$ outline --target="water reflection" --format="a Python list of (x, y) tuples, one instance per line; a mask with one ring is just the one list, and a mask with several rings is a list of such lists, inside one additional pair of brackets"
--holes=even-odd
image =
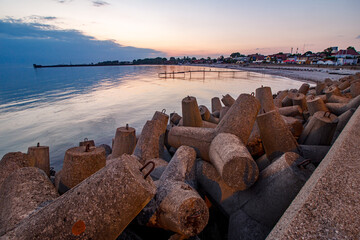
[(210, 68), (182, 66), (123, 66), (119, 67), (95, 67), (40, 69), (18, 69), (14, 71), (1, 71), (0, 78), (3, 85), (0, 91), (0, 157), (8, 152), (15, 151), (27, 152), (27, 147), (39, 143), (50, 146), (51, 165), (57, 170), (61, 168), (63, 157), (66, 149), (75, 146), (86, 137), (90, 139), (94, 139), (97, 144), (105, 143), (111, 145), (111, 140), (115, 133), (116, 128), (128, 124), (136, 129), (138, 135), (146, 120), (150, 119), (156, 110), (166, 109), (168, 113), (175, 111), (181, 114), (181, 99), (188, 95), (196, 96), (199, 104), (210, 106), (212, 97), (228, 94), (236, 97), (241, 93), (250, 93), (262, 85), (272, 87), (273, 92), (289, 88), (297, 88), (303, 83), (281, 77), (245, 72), (240, 72), (225, 74), (207, 73), (204, 79), (202, 73), (193, 73), (191, 78), (159, 78), (157, 73), (167, 71), (210, 70)]

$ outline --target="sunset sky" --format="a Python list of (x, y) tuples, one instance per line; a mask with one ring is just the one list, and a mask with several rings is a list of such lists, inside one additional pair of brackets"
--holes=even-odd
[[(177, 1), (173, 0), (134, 0), (130, 1), (100, 0), (0, 0), (0, 41), (6, 42), (0, 50), (16, 46), (11, 41), (15, 39), (20, 46), (30, 39), (39, 38), (45, 43), (46, 39), (54, 39), (54, 37), (44, 32), (75, 34), (77, 38), (85, 38), (89, 41), (105, 44), (103, 48), (107, 50), (119, 47), (129, 47), (127, 55), (120, 56), (118, 60), (130, 60), (137, 57), (141, 57), (142, 52), (145, 57), (158, 56), (205, 56), (228, 56), (231, 52), (271, 54), (281, 51), (289, 53), (292, 47), (300, 52), (311, 50), (320, 51), (330, 46), (338, 46), (342, 48), (353, 46), (360, 51), (360, 0), (303, 0), (299, 1), (281, 0), (224, 0), (220, 1), (208, 0)], [(26, 36), (23, 27), (27, 27), (40, 29), (45, 36), (35, 35)], [(51, 54), (56, 54), (55, 49)], [(138, 53), (132, 55), (132, 51)]]

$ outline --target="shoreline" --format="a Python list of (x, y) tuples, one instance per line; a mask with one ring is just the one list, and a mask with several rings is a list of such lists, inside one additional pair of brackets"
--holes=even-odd
[[(231, 69), (245, 71), (253, 72), (272, 75), (290, 78), (290, 79), (313, 83), (324, 82), (326, 78), (336, 81), (344, 77), (355, 74), (360, 71), (360, 70), (345, 69), (339, 68), (332, 68), (310, 67), (306, 67), (290, 66), (292, 67), (281, 65), (268, 66), (260, 65), (252, 65), (246, 66), (234, 64), (202, 64), (197, 66), (211, 67)], [(193, 65), (187, 65), (190, 66), (195, 66)]]

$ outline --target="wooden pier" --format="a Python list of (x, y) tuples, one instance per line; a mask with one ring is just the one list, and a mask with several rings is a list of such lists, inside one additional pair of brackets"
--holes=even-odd
[(192, 73), (202, 73), (202, 78), (205, 78), (205, 75), (210, 73), (212, 74), (216, 73), (218, 76), (219, 77), (223, 74), (227, 74), (230, 76), (235, 77), (235, 74), (239, 72), (244, 72), (242, 71), (226, 71), (216, 70), (214, 71), (210, 69), (211, 70), (194, 70), (175, 72), (176, 71), (164, 72), (158, 74), (159, 78), (185, 78), (187, 77), (192, 78)]

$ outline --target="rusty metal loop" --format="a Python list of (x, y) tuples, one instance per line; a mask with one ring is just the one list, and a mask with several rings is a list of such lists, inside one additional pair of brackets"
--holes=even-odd
[(163, 109), (161, 112), (165, 114), (166, 113), (166, 109)]
[(192, 100), (191, 99), (189, 95), (187, 96), (188, 100)]
[(296, 165), (300, 168), (304, 168), (309, 164), (311, 163), (311, 159), (305, 159), (305, 160), (298, 164)]
[(144, 166), (139, 169), (142, 173), (142, 169), (143, 170), (150, 164), (152, 164), (153, 165), (151, 169), (150, 168), (149, 172), (144, 175), (144, 179), (146, 179), (149, 174), (153, 171), (155, 167), (155, 163), (153, 161), (149, 161), (144, 165), (142, 165)]
[(252, 91), (251, 96), (255, 96), (255, 93), (253, 92)]
[(88, 141), (88, 138), (84, 138), (84, 142)]
[[(329, 111), (325, 111), (323, 117), (325, 117), (330, 118), (331, 114), (331, 112)], [(326, 114), (328, 113), (329, 113), (327, 117)]]
[(316, 98), (314, 97), (316, 96), (312, 95), (310, 96), (310, 100), (312, 100)]
[(327, 90), (332, 91), (333, 90), (332, 87), (328, 87), (330, 88)]
[(90, 144), (86, 144), (85, 151), (85, 152), (89, 152), (90, 148)]
[(38, 141), (37, 146), (38, 147), (40, 147), (40, 143)]

